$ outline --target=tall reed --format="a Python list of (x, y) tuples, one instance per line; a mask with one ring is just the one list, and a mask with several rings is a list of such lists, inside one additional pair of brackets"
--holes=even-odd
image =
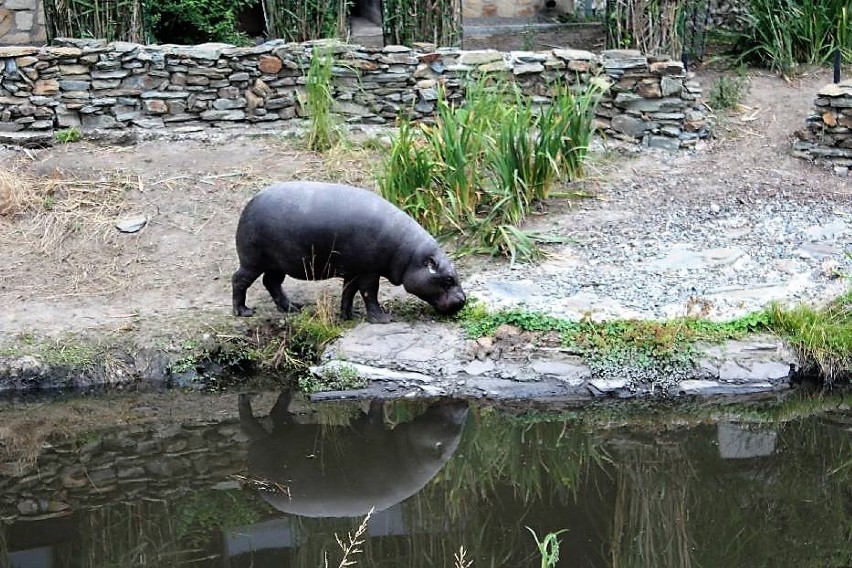
[(787, 74), (798, 64), (822, 64), (828, 62), (836, 49), (840, 49), (847, 59), (852, 57), (852, 9), (848, 0), (749, 0), (747, 8), (732, 31), (725, 32), (722, 37), (731, 43), (730, 51), (737, 63), (757, 64)]
[(296, 42), (332, 37), (343, 38), (347, 37), (349, 28), (348, 22), (350, 9), (353, 4), (353, 0), (261, 0), (267, 24), (268, 31), (271, 37)]
[(455, 46), (460, 45), (462, 34), (462, 0), (431, 0), (423, 1), (401, 0), (382, 0), (382, 23), (384, 39), (387, 44), (411, 45), (414, 41), (430, 42), (443, 46)]
[(414, 128), (404, 120), (380, 176), (380, 190), (384, 196), (407, 211), (434, 234), (461, 237), (461, 251), (504, 255), (513, 260), (535, 258), (540, 252), (535, 244), (539, 237), (519, 229), (534, 204), (547, 199), (554, 184), (560, 179), (570, 180), (583, 175), (583, 164), (594, 127), (594, 109), (602, 90), (592, 84), (584, 93), (575, 95), (568, 86), (557, 87), (551, 104), (541, 110), (513, 84), (481, 78), (468, 82), (463, 105), (453, 104), (440, 92), (437, 102), (435, 123)]
[(332, 111), (333, 98), (332, 91), (332, 69), (334, 62), (334, 58), (327, 48), (316, 47), (312, 50), (311, 60), (306, 79), (307, 101), (306, 105), (310, 124), (307, 136), (308, 147), (312, 150), (321, 152), (328, 150), (339, 141), (340, 133)]
[(44, 9), (48, 39), (59, 37), (95, 38), (113, 41), (117, 40), (144, 43), (146, 38), (143, 23), (143, 12), (144, 2), (140, 0), (45, 0), (43, 7)]

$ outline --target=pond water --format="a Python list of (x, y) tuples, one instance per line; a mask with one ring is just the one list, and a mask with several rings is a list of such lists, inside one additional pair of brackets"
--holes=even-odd
[(348, 558), (363, 567), (451, 567), (461, 546), (474, 567), (540, 566), (540, 556), (530, 528), (540, 537), (559, 530), (561, 567), (852, 567), (852, 415), (849, 397), (730, 406), (656, 407), (621, 405), (574, 409), (444, 401), (401, 401), (311, 404), (286, 393), (232, 397), (232, 408), (201, 420), (186, 420), (166, 412), (157, 420), (112, 425), (49, 437), (13, 457), (8, 442), (0, 469), (0, 567), (196, 566), (201, 567), (303, 567), (339, 566), (342, 554), (336, 539), (354, 533), (372, 506), (373, 511), (362, 537), (361, 552)]

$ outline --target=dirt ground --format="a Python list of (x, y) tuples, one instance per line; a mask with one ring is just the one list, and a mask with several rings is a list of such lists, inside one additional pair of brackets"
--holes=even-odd
[[(241, 131), (199, 139), (175, 137), (121, 145), (85, 140), (38, 150), (0, 149), (2, 164), (39, 181), (58, 180), (61, 190), (39, 198), (48, 210), (17, 216), (0, 216), (0, 346), (26, 334), (55, 337), (68, 333), (102, 332), (127, 336), (169, 336), (187, 320), (228, 321), (230, 310), (230, 277), (237, 265), (233, 237), (239, 213), (251, 195), (273, 180), (309, 179), (342, 181), (375, 188), (372, 170), (382, 158), (374, 146), (319, 156), (303, 149), (298, 139)], [(791, 133), (802, 127), (817, 89), (831, 80), (828, 72), (821, 71), (787, 81), (762, 72), (751, 72), (751, 86), (740, 112), (720, 119), (716, 138), (693, 153), (684, 152), (670, 160), (670, 167), (690, 174), (693, 183), (664, 198), (705, 207), (714, 199), (732, 192), (781, 191), (791, 199), (819, 194), (849, 206), (852, 181), (788, 155)], [(609, 157), (596, 156), (586, 188), (599, 194), (636, 176), (654, 175), (659, 153), (608, 153)], [(289, 279), (284, 286), (296, 300), (311, 301), (320, 290), (338, 290), (339, 283), (296, 283)], [(249, 305), (259, 308), (261, 316), (275, 316), (272, 302), (259, 284), (249, 289)], [(460, 261), (460, 273), (503, 267), (503, 261), (477, 258)], [(123, 234), (113, 227), (120, 219), (144, 215), (148, 224), (136, 234)], [(571, 207), (555, 207), (549, 212), (575, 224), (584, 222)], [(700, 72), (698, 77), (708, 93), (716, 72)], [(401, 290), (384, 285), (383, 297), (402, 295)], [(75, 203), (89, 213), (75, 215)], [(615, 205), (601, 200), (602, 211)]]

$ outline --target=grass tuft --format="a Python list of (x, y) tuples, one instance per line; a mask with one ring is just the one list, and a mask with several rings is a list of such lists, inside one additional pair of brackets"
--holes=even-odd
[(311, 60), (307, 75), (307, 108), (310, 124), (307, 137), (308, 147), (312, 150), (319, 152), (327, 151), (341, 141), (343, 134), (332, 112), (333, 101), (332, 70), (334, 63), (334, 57), (328, 48), (315, 47), (312, 51)]
[(791, 308), (785, 308), (778, 304), (773, 304), (768, 311), (770, 327), (774, 330), (784, 336), (796, 351), (808, 371), (819, 373), (829, 385), (837, 381), (852, 381), (852, 287), (847, 292), (823, 308), (816, 308), (804, 305)]

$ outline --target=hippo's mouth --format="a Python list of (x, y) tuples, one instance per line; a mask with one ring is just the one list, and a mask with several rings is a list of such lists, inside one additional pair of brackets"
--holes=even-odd
[(433, 301), (429, 302), (436, 311), (445, 315), (453, 315), (459, 312), (464, 306), (466, 302), (466, 296), (461, 292), (445, 294)]

